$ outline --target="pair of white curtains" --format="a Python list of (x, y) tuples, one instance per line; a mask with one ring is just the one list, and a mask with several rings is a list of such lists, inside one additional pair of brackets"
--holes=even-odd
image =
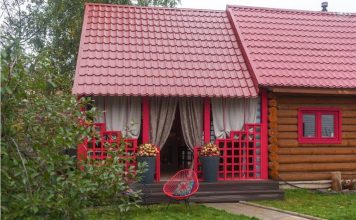
[(247, 99), (239, 98), (213, 98), (211, 101), (212, 105), (213, 123), (214, 131), (216, 138), (224, 138), (228, 137), (231, 131), (236, 131), (241, 130), (245, 123), (256, 123), (257, 117), (258, 102), (258, 98), (251, 98)]
[[(191, 149), (202, 144), (203, 118), (203, 102), (201, 98), (187, 98), (165, 97), (152, 97), (150, 100), (150, 139), (152, 143), (162, 148), (168, 137), (174, 120), (177, 106), (179, 102), (180, 117), (184, 139), (188, 147)], [(99, 115), (95, 121), (106, 123), (106, 130), (121, 131), (125, 137), (134, 138), (138, 138), (140, 133), (141, 123), (141, 101), (140, 97), (94, 97), (95, 105), (99, 111)], [(250, 99), (228, 98), (211, 98), (214, 130), (216, 138), (225, 138), (229, 135), (230, 131), (240, 130), (245, 123), (256, 123), (258, 103), (258, 98)]]
[(112, 131), (121, 131), (123, 136), (129, 138), (138, 138), (140, 133), (141, 123), (141, 97), (125, 97), (107, 96), (105, 97), (99, 96), (97, 97), (93, 97), (95, 107), (99, 110), (99, 114), (95, 121), (96, 122), (106, 123), (106, 129)]
[(184, 138), (186, 144), (192, 151), (194, 146), (201, 146), (203, 123), (203, 103), (201, 99), (197, 98), (186, 98), (166, 97), (151, 97), (150, 100), (150, 139), (152, 143), (158, 146), (163, 147), (170, 133), (173, 122), (175, 118), (176, 111), (177, 105), (179, 105), (181, 125)]

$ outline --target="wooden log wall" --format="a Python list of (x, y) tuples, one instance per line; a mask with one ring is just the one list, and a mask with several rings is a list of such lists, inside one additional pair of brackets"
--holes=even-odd
[[(270, 178), (277, 180), (296, 181), (319, 180), (331, 180), (331, 172), (337, 171), (341, 171), (344, 176), (350, 176), (356, 179), (356, 96), (308, 95), (294, 95), (282, 93), (269, 93), (268, 97), (269, 99), (269, 132), (269, 172)], [(342, 142), (339, 144), (300, 144), (298, 141), (298, 107), (336, 107), (341, 109), (342, 119)]]

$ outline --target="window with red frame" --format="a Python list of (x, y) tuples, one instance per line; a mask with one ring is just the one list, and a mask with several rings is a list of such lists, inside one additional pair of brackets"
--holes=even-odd
[(324, 144), (333, 143), (341, 143), (341, 113), (339, 109), (331, 108), (300, 108), (298, 114), (298, 137), (299, 143), (326, 143)]

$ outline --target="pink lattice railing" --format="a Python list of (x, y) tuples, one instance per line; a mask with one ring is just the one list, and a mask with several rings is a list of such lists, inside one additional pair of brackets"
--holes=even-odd
[[(105, 128), (106, 127), (104, 123), (96, 123), (95, 127), (97, 131), (100, 136), (91, 138), (90, 140), (86, 140), (82, 143), (78, 145), (77, 153), (79, 162), (87, 159), (94, 160), (104, 160), (108, 157), (111, 157), (108, 154), (108, 150), (112, 150), (114, 151), (120, 147), (121, 143), (122, 136), (120, 131), (106, 131)], [(125, 154), (120, 156), (125, 164), (125, 169), (128, 171), (132, 166), (135, 170), (137, 166), (136, 158), (136, 154), (138, 146), (137, 139), (129, 138), (125, 138), (123, 141), (125, 145), (125, 149), (124, 150)], [(156, 181), (160, 181), (160, 151), (156, 158), (156, 170), (155, 177)]]
[[(220, 157), (219, 170), (218, 180), (229, 180), (252, 179), (261, 179), (261, 124), (245, 124), (243, 129), (240, 131), (230, 131), (230, 137), (223, 139), (218, 139), (214, 142), (219, 146), (221, 155)], [(197, 173), (200, 179), (202, 179), (202, 174), (201, 163), (199, 157), (201, 147), (194, 147), (194, 169)]]

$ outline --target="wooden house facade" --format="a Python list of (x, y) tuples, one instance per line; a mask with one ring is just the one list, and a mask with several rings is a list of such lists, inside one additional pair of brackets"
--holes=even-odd
[(251, 71), (256, 75), (260, 88), (268, 88), (268, 120), (269, 177), (276, 180), (295, 181), (331, 180), (331, 173), (340, 171), (343, 178), (355, 179), (356, 169), (356, 54), (355, 46), (356, 42), (356, 15), (348, 13), (318, 12), (246, 7), (232, 7), (228, 9), (234, 17), (236, 26), (238, 31), (237, 35), (247, 59), (251, 62)]
[[(336, 172), (341, 171), (344, 178), (350, 178), (355, 175), (356, 167), (356, 100), (355, 95), (317, 94), (307, 94), (299, 95), (287, 93), (279, 93), (271, 92), (269, 96), (269, 141), (270, 175), (273, 179), (277, 179), (295, 181), (331, 180), (331, 172)], [(313, 129), (308, 130), (304, 127), (308, 122)]]
[[(329, 179), (331, 171), (356, 172), (356, 147), (355, 132), (356, 106), (355, 15), (342, 15), (327, 13), (229, 6), (225, 11), (145, 7), (99, 4), (86, 4), (83, 26), (73, 90), (74, 95), (92, 97), (98, 109), (103, 113), (96, 121), (105, 137), (119, 131), (133, 147), (127, 150), (134, 152), (140, 143), (153, 143), (160, 147), (160, 153), (157, 159), (156, 179), (158, 183), (163, 173), (169, 174), (182, 168), (193, 167), (200, 176), (199, 150), (204, 143), (215, 142), (220, 148), (219, 181), (226, 189), (218, 185), (208, 185), (198, 201), (232, 201), (255, 198), (280, 198), (282, 194), (271, 180), (310, 180)], [(104, 159), (103, 148), (88, 144), (78, 148), (78, 153), (88, 155), (88, 151), (97, 151), (91, 157)], [(235, 187), (241, 186), (243, 190), (246, 183), (246, 188), (255, 190), (247, 195)], [(223, 190), (218, 194), (213, 189)]]

